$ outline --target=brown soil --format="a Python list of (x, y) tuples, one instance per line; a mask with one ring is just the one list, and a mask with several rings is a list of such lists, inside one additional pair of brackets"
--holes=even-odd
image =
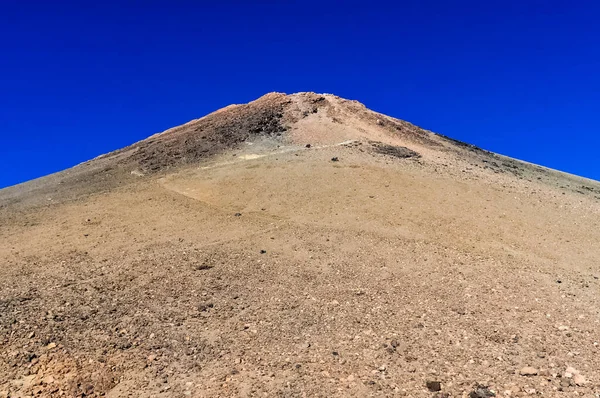
[(600, 394), (599, 301), (600, 184), (486, 152), (376, 113), (355, 102), (329, 95), (303, 94), (270, 94), (250, 104), (233, 106), (59, 174), (0, 191), (0, 396), (269, 397), (383, 397), (585, 396)]

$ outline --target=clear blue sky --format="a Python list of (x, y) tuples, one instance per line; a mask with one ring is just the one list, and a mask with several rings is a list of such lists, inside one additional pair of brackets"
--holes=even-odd
[(7, 0), (0, 2), (0, 188), (64, 169), (227, 105), (250, 101), (269, 91), (311, 91), (332, 93), (362, 102), (373, 109), (493, 151), (599, 180), (600, 174), (600, 1), (400, 1), (396, 2), (264, 1), (215, 2), (201, 1), (124, 1), (114, 2)]

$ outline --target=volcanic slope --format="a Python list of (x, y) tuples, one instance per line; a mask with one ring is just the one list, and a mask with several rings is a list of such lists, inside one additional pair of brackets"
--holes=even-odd
[(0, 397), (52, 396), (163, 397), (379, 397), (398, 396), (421, 397), (551, 396), (598, 396), (600, 381), (600, 183), (494, 154), (369, 110), (359, 103), (330, 95), (272, 93), (248, 104), (229, 107), (65, 171), (0, 191)]

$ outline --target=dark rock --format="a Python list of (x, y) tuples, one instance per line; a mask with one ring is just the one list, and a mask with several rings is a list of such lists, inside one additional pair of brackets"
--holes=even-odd
[(389, 145), (377, 142), (372, 142), (373, 147), (375, 152), (381, 154), (391, 156), (398, 158), (410, 158), (412, 157), (419, 158), (420, 154), (406, 147)]
[(496, 395), (493, 391), (489, 390), (488, 386), (478, 385), (476, 385), (474, 390), (469, 394), (469, 398), (484, 398), (495, 397)]
[(428, 391), (436, 392), (441, 391), (441, 382), (437, 381), (427, 381), (426, 383), (426, 387), (430, 390)]
[(238, 217), (242, 216), (242, 214), (238, 212), (238, 213), (233, 214), (235, 215), (233, 216)]
[(211, 308), (214, 308), (214, 304), (212, 303), (203, 303), (198, 306), (198, 311), (202, 312), (206, 312), (207, 311)]
[(331, 158), (331, 161), (336, 162), (340, 161), (339, 160), (339, 158), (338, 157), (335, 157)]

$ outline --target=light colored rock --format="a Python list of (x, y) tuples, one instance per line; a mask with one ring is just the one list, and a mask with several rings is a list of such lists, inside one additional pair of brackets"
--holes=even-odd
[(523, 367), (519, 372), (520, 375), (523, 376), (534, 376), (538, 374), (538, 370), (536, 368), (530, 367)]
[(580, 372), (574, 368), (570, 366), (566, 368), (565, 373), (570, 373), (572, 375), (578, 374)]
[(582, 386), (586, 384), (587, 381), (583, 375), (577, 373), (576, 375), (575, 373), (572, 379), (573, 383), (578, 386)]

